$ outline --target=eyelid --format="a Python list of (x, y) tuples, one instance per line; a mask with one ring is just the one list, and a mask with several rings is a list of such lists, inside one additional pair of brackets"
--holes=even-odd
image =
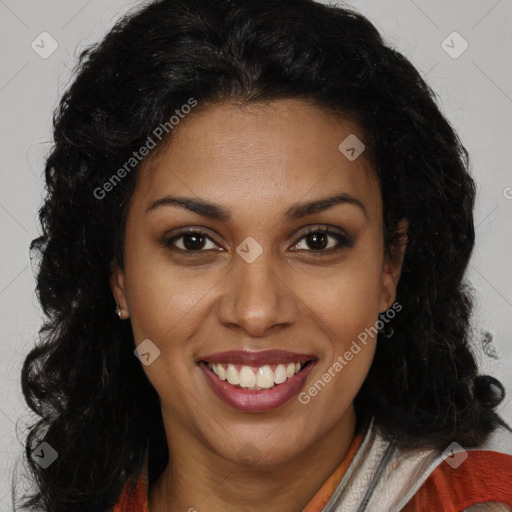
[(301, 238), (311, 233), (324, 232), (341, 236), (345, 236), (347, 238), (351, 238), (346, 231), (341, 228), (335, 227), (325, 224), (315, 224), (306, 228), (301, 234)]

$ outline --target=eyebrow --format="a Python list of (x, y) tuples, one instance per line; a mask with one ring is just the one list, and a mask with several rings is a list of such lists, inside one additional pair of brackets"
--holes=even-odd
[[(208, 202), (204, 200), (184, 197), (165, 196), (152, 202), (146, 211), (147, 213), (161, 206), (177, 206), (193, 212), (199, 215), (215, 220), (229, 222), (232, 218), (230, 212), (220, 205)], [(367, 218), (367, 212), (363, 203), (358, 199), (346, 193), (341, 193), (336, 195), (320, 199), (310, 202), (297, 203), (286, 210), (283, 217), (285, 221), (293, 221), (328, 209), (338, 204), (348, 204), (353, 205), (361, 209)]]

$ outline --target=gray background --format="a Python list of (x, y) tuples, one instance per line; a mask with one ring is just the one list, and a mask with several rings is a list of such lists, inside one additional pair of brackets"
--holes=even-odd
[[(488, 359), (479, 351), (482, 369), (500, 378), (509, 393), (500, 410), (506, 421), (512, 422), (512, 278), (510, 270), (512, 209), (511, 137), (512, 113), (512, 73), (510, 64), (512, 0), (355, 0), (346, 3), (368, 16), (389, 42), (411, 60), (438, 94), (441, 109), (458, 131), (471, 156), (473, 174), (478, 182), (476, 221), (477, 244), (468, 275), (477, 293), (475, 325), (493, 333), (499, 361)], [(0, 0), (0, 50), (2, 66), (0, 71), (1, 137), (2, 143), (0, 176), (0, 322), (2, 327), (0, 369), (0, 510), (12, 510), (9, 489), (10, 476), (21, 453), (26, 425), (34, 421), (24, 405), (19, 384), (22, 361), (36, 339), (42, 317), (34, 292), (35, 282), (28, 254), (29, 242), (38, 235), (37, 214), (44, 191), (41, 171), (50, 146), (52, 113), (69, 80), (79, 49), (101, 38), (123, 12), (142, 3), (137, 1), (111, 0), (107, 3), (97, 0)], [(48, 32), (59, 46), (46, 60), (32, 49), (31, 44), (39, 44), (39, 52), (51, 50), (51, 40), (41, 32)]]

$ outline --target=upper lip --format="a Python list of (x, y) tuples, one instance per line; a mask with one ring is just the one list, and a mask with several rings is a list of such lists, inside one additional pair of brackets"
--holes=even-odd
[(305, 363), (308, 361), (317, 359), (314, 355), (293, 352), (281, 350), (266, 350), (257, 352), (247, 351), (226, 351), (213, 353), (200, 358), (200, 361), (205, 361), (209, 363), (226, 363), (239, 364), (249, 366), (260, 366), (294, 362)]

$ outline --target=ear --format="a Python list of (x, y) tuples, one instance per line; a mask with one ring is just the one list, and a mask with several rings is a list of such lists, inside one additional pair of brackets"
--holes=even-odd
[(124, 272), (116, 262), (111, 263), (110, 283), (110, 287), (116, 302), (119, 306), (125, 317), (129, 309), (128, 308), (127, 301), (125, 291), (125, 283)]
[(399, 236), (396, 242), (390, 248), (389, 254), (385, 257), (381, 283), (381, 290), (379, 308), (381, 314), (391, 307), (396, 298), (396, 291), (401, 273), (403, 261), (408, 239), (407, 234), (409, 225), (407, 219), (401, 219), (398, 224), (398, 230)]

